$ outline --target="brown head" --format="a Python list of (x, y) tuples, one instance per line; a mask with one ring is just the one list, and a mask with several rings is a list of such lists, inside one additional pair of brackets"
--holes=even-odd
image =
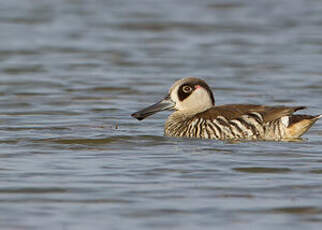
[(170, 89), (168, 95), (164, 99), (153, 105), (143, 109), (137, 112), (132, 114), (131, 116), (141, 120), (151, 115), (160, 111), (167, 110), (174, 110), (182, 112), (190, 115), (199, 113), (204, 111), (214, 106), (215, 102), (213, 94), (209, 86), (203, 80), (196, 78), (189, 77), (179, 80), (174, 83)]

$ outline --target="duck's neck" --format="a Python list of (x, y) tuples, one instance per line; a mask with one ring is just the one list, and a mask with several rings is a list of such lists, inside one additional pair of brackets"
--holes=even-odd
[(180, 134), (184, 133), (184, 130), (188, 128), (187, 122), (189, 122), (197, 113), (194, 112), (188, 113), (184, 111), (176, 111), (169, 116), (165, 124), (164, 131), (166, 136), (180, 136)]

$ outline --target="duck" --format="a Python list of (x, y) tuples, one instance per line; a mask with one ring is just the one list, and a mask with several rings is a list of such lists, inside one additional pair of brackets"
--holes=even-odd
[(305, 106), (273, 106), (250, 104), (236, 104), (216, 105), (214, 95), (211, 89), (205, 81), (201, 79), (193, 77), (188, 77), (177, 81), (172, 85), (167, 95), (163, 99), (156, 103), (130, 115), (140, 121), (158, 112), (166, 110), (174, 111), (169, 116), (165, 123), (164, 130), (164, 135), (169, 137), (196, 138), (222, 140), (230, 140), (235, 141), (244, 140), (257, 141), (255, 140), (270, 141), (288, 141), (300, 139), (303, 134), (309, 130), (312, 126), (322, 115), (314, 115), (294, 114), (295, 112), (305, 109)]

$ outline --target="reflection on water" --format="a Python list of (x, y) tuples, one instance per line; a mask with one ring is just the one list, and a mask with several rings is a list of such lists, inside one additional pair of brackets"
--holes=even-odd
[(167, 113), (158, 114), (142, 122), (131, 119), (130, 114), (162, 97), (176, 79), (194, 75), (205, 79), (214, 90), (217, 103), (252, 103), (296, 105), (308, 106), (307, 114), (321, 114), (322, 78), (322, 2), (313, 0), (283, 1), (162, 1), (106, 1), (30, 0), (26, 1), (6, 0), (0, 2), (0, 136), (0, 207), (0, 229), (7, 229), (152, 229), (188, 229), (220, 227), (226, 229), (249, 229), (249, 223), (256, 229), (285, 229), (286, 225), (294, 229), (318, 229), (322, 220), (321, 209), (321, 169), (322, 124), (318, 121), (302, 142), (279, 143), (269, 142), (245, 142), (229, 143), (218, 141), (178, 139), (163, 137), (163, 126)]

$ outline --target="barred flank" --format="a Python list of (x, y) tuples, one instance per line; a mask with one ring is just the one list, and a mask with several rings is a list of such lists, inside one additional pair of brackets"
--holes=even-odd
[(200, 117), (196, 118), (189, 119), (182, 122), (175, 123), (171, 123), (167, 128), (167, 133), (172, 136), (189, 137), (201, 138), (210, 139), (219, 139), (223, 140), (230, 139), (257, 139), (261, 138), (264, 134), (265, 129), (262, 115), (258, 113), (254, 113), (247, 114), (233, 120), (229, 120), (222, 116), (218, 116), (217, 118), (212, 120), (208, 119), (204, 119)]
[[(223, 116), (217, 116), (216, 119), (208, 119), (200, 117), (193, 117), (189, 119), (170, 122), (168, 124), (165, 131), (166, 135), (179, 137), (202, 138), (207, 139), (230, 140), (281, 140), (288, 137), (290, 128), (283, 123), (281, 118), (265, 122), (262, 114), (257, 112), (251, 112), (234, 119), (230, 119), (230, 120)], [(314, 119), (310, 124), (317, 120), (320, 116), (312, 117), (314, 118), (308, 117), (307, 120)], [(301, 117), (306, 118), (302, 115), (295, 115)], [(296, 117), (291, 119), (295, 120)]]

